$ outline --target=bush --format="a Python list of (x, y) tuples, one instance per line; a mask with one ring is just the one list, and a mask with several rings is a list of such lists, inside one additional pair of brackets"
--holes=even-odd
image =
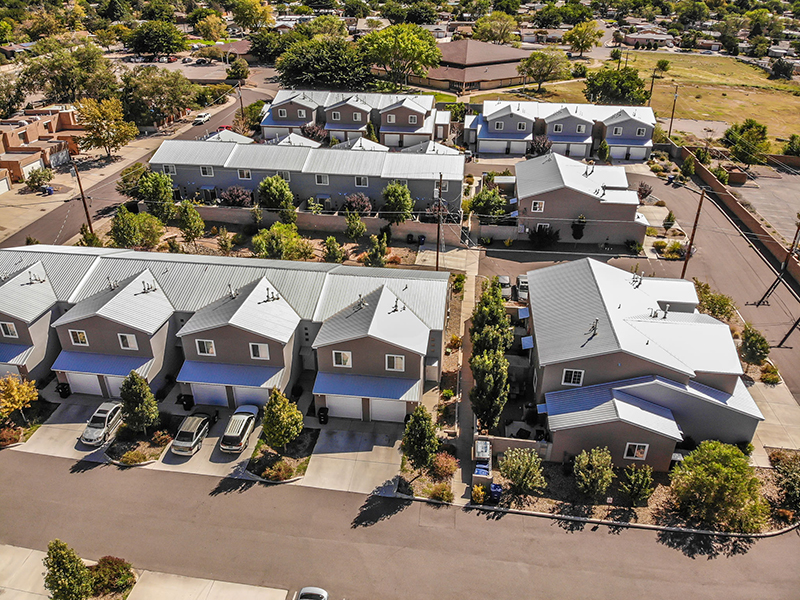
[(452, 288), (454, 293), (458, 294), (463, 292), (466, 276), (463, 274), (459, 274), (454, 277), (453, 284)]
[(711, 157), (709, 151), (704, 148), (698, 148), (695, 152), (695, 156), (700, 163), (704, 165), (709, 165), (711, 161)]
[(674, 241), (668, 244), (666, 249), (663, 253), (664, 257), (670, 259), (679, 259), (683, 257), (685, 252), (683, 247), (678, 241)]
[(266, 469), (262, 474), (263, 478), (273, 481), (285, 481), (289, 479), (293, 476), (294, 472), (293, 468), (288, 463), (281, 459), (271, 466)]
[(680, 168), (680, 173), (685, 177), (689, 177), (695, 174), (695, 161), (692, 156), (688, 156), (683, 162)]
[(588, 70), (585, 64), (577, 63), (571, 72), (572, 77), (576, 79), (586, 77)]
[(479, 484), (475, 484), (472, 488), (471, 496), (471, 500), (473, 504), (484, 504), (487, 498), (487, 493), (486, 486)]
[(538, 492), (547, 486), (542, 470), (541, 460), (536, 451), (529, 448), (511, 448), (505, 452), (503, 457), (499, 462), (500, 472), (510, 483), (512, 492), (516, 494), (529, 494)]
[(710, 169), (711, 173), (717, 178), (719, 182), (725, 185), (729, 184), (729, 174), (724, 168), (720, 167), (717, 167)]
[(654, 164), (650, 166), (650, 170), (654, 173), (658, 174), (659, 173), (664, 173), (664, 168), (660, 165), (658, 164)]
[[(800, 510), (800, 454), (791, 454), (780, 452), (780, 460), (774, 461), (775, 466), (776, 482), (780, 490), (782, 504), (794, 511)], [(770, 459), (774, 460), (771, 454)]]
[(652, 186), (643, 181), (638, 184), (639, 185), (637, 189), (637, 195), (640, 201), (642, 201), (651, 195), (653, 190)]
[(778, 371), (773, 365), (769, 363), (765, 363), (761, 370), (761, 381), (768, 385), (778, 385), (781, 381)]
[(560, 241), (560, 231), (552, 228), (543, 228), (539, 229), (532, 229), (529, 233), (529, 239), (534, 249), (539, 250), (548, 249)]
[(100, 558), (97, 564), (89, 567), (89, 570), (92, 575), (92, 592), (95, 596), (123, 592), (135, 583), (135, 577), (132, 569), (132, 565), (123, 559), (111, 556), (105, 556)]
[(247, 236), (243, 233), (239, 232), (234, 234), (231, 240), (234, 246), (240, 246), (245, 244), (247, 240), (246, 239)]
[(667, 215), (663, 220), (662, 224), (665, 230), (668, 231), (674, 226), (676, 219), (674, 213), (670, 210)]
[(459, 461), (449, 453), (439, 451), (433, 458), (430, 469), (430, 473), (433, 479), (440, 481), (448, 481), (452, 478), (459, 466)]
[(54, 175), (52, 170), (48, 168), (37, 168), (30, 172), (24, 182), (27, 188), (32, 191), (38, 191), (40, 187), (52, 181)]
[(254, 201), (250, 191), (240, 186), (233, 186), (228, 188), (220, 194), (220, 199), (223, 205), (238, 207), (250, 207)]
[(401, 264), (402, 260), (400, 256), (392, 254), (386, 260), (387, 264), (392, 264), (397, 265)]
[(365, 194), (358, 192), (360, 193), (354, 193), (347, 196), (344, 203), (344, 210), (360, 214), (369, 214), (372, 210), (371, 200)]
[(5, 446), (17, 443), (19, 442), (21, 435), (20, 429), (9, 427), (0, 429), (0, 446)]
[(758, 365), (762, 365), (770, 353), (770, 345), (762, 334), (747, 322), (743, 331), (742, 338), (742, 343), (740, 347), (740, 353), (744, 361), (750, 364)]
[(455, 499), (451, 487), (448, 483), (437, 483), (426, 490), (429, 498), (433, 500), (450, 503)]
[(731, 297), (723, 294), (712, 291), (709, 284), (699, 281), (696, 277), (693, 280), (699, 300), (698, 310), (720, 320), (728, 320), (732, 318), (736, 310), (736, 306)]
[(151, 440), (154, 445), (161, 447), (168, 445), (173, 439), (171, 435), (165, 430), (160, 430), (155, 432), (152, 436)]
[(125, 465), (129, 466), (143, 463), (147, 461), (148, 459), (147, 455), (142, 451), (138, 450), (132, 450), (127, 452), (121, 457), (120, 462)]
[(658, 240), (653, 243), (653, 247), (659, 254), (663, 253), (667, 246), (667, 242), (663, 240)]
[(643, 245), (635, 240), (626, 240), (625, 243), (626, 249), (632, 254), (637, 255), (641, 253), (643, 249)]
[(444, 401), (448, 401), (452, 399), (453, 398), (455, 394), (453, 390), (451, 389), (443, 389), (441, 393), (441, 397)]
[(455, 350), (460, 349), (462, 345), (462, 337), (456, 334), (452, 334), (449, 344), (449, 347)]
[(588, 452), (584, 450), (576, 456), (573, 471), (578, 489), (584, 494), (595, 499), (599, 498), (605, 494), (615, 476), (614, 474), (612, 456), (607, 447), (602, 448), (594, 448)]
[(631, 464), (624, 470), (625, 480), (619, 488), (630, 498), (631, 502), (634, 506), (646, 504), (654, 491), (652, 475), (652, 468), (648, 465), (642, 465), (641, 467)]

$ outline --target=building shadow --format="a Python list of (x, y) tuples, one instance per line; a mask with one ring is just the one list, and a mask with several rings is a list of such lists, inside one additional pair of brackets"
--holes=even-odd
[(107, 466), (107, 463), (102, 462), (98, 462), (91, 460), (82, 459), (74, 463), (70, 468), (70, 473), (78, 473), (76, 474), (85, 473), (91, 471), (99, 467)]

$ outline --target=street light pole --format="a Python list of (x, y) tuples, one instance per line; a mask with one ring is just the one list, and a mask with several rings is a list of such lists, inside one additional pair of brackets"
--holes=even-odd
[(92, 222), (89, 212), (86, 199), (78, 169), (74, 162), (71, 158), (71, 165), (72, 171), (76, 178), (78, 183), (79, 188), (87, 222), (88, 227), (91, 234), (95, 234), (94, 233)]
[(671, 135), (673, 124), (674, 115), (678, 96), (678, 84), (675, 84), (675, 90), (672, 110), (668, 135), (668, 138), (671, 138)]
[(656, 76), (657, 67), (654, 67), (651, 83), (650, 94), (648, 98), (648, 102), (647, 105), (649, 106), (651, 105), (651, 101), (654, 88), (655, 74)]
[(800, 212), (796, 215), (798, 219), (796, 231), (791, 245), (785, 259), (782, 263), (776, 279), (761, 298), (755, 305), (760, 306), (763, 304), (768, 303), (768, 299), (777, 288), (783, 279), (784, 274), (793, 255), (797, 246), (800, 235)]

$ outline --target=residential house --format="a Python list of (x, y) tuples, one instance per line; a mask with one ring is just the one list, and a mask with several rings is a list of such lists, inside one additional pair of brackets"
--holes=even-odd
[(279, 137), (292, 133), (300, 133), (303, 126), (315, 124), (317, 117), (317, 111), (321, 105), (307, 93), (301, 92), (281, 95), (282, 89), (277, 95), (265, 113), (261, 123), (262, 135), (264, 139)]
[(379, 31), (391, 25), (391, 23), (388, 19), (377, 17), (369, 17), (367, 18), (359, 18), (356, 23), (355, 32), (356, 34), (365, 35), (370, 33), (373, 31)]
[(640, 47), (649, 44), (661, 47), (675, 43), (675, 38), (660, 28), (654, 28), (654, 29), (638, 31), (634, 33), (625, 33), (624, 41), (625, 45), (634, 46), (638, 43)]
[(433, 35), (434, 38), (439, 39), (443, 39), (447, 37), (448, 31), (448, 27), (446, 23), (444, 24), (425, 24), (420, 26)]
[(718, 51), (722, 49), (722, 45), (720, 41), (716, 39), (707, 39), (701, 38), (696, 40), (696, 45), (698, 49), (705, 50)]
[[(279, 146), (290, 146), (314, 148), (319, 148), (323, 145), (319, 142), (294, 133), (290, 133), (282, 138), (279, 138), (275, 144)], [(270, 141), (269, 141), (266, 143), (274, 143)]]
[(380, 138), (382, 143), (387, 146), (393, 147), (397, 146), (402, 147), (411, 146), (428, 141), (448, 139), (450, 131), (450, 112), (436, 110), (434, 106), (435, 98), (431, 95), (412, 97), (406, 97), (380, 110)]
[(226, 62), (234, 61), (237, 58), (241, 58), (250, 63), (254, 63), (258, 62), (257, 57), (251, 53), (251, 40), (243, 39), (237, 41), (220, 44), (217, 44), (215, 47), (220, 49), (226, 56)]
[(20, 44), (11, 44), (0, 46), (0, 52), (9, 60), (13, 60), (26, 54), (34, 44), (34, 42), (24, 42)]
[(521, 41), (524, 43), (536, 43), (540, 44), (551, 43), (559, 44), (562, 42), (563, 34), (570, 29), (568, 28), (547, 29), (533, 28), (524, 28), (519, 31)]
[(697, 311), (698, 301), (694, 286), (690, 281), (645, 277), (587, 258), (528, 272), (529, 300), (533, 346), (533, 388), (539, 413), (545, 415), (551, 443), (549, 454), (551, 460), (561, 460), (595, 446), (608, 446), (617, 465), (648, 464), (658, 471), (668, 470), (677, 443), (715, 439), (728, 443), (749, 442), (763, 417), (743, 382), (741, 364), (728, 325)]
[(11, 175), (8, 169), (4, 168), (0, 168), (0, 194), (7, 192), (11, 189)]
[(516, 164), (516, 193), (518, 212), (518, 221), (522, 235), (531, 230), (559, 230), (562, 242), (573, 240), (571, 225), (582, 215), (586, 224), (578, 241), (585, 244), (623, 244), (629, 241), (642, 243), (649, 224), (644, 216), (638, 212), (639, 203), (637, 193), (628, 189), (628, 181), (624, 166), (588, 165), (553, 152)]
[(333, 210), (341, 208), (347, 195), (360, 191), (371, 198), (374, 206), (379, 204), (383, 189), (394, 180), (405, 183), (416, 201), (415, 210), (429, 209), (441, 177), (443, 186), (442, 195), (455, 213), (459, 211), (465, 159), (463, 155), (424, 155), (374, 151), (344, 152), (333, 149), (261, 144), (250, 145), (194, 141), (168, 140), (163, 142), (150, 161), (151, 168), (171, 175), (177, 194), (185, 198), (199, 194), (210, 203), (229, 187), (240, 186), (255, 192), (262, 178), (279, 174), (287, 181), (296, 197), (302, 199), (315, 198)]

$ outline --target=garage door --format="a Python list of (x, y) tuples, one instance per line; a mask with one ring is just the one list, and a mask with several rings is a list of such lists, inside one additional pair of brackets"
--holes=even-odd
[(505, 153), (507, 145), (506, 141), (479, 141), (478, 146), (478, 151), (484, 153)]
[(380, 421), (403, 422), (406, 415), (406, 404), (404, 401), (392, 400), (387, 400), (372, 398), (370, 402), (370, 417), (372, 421)]
[(510, 142), (510, 154), (525, 154), (527, 149), (527, 142)]
[(101, 396), (102, 395), (99, 377), (93, 374), (67, 373), (67, 377), (70, 389), (73, 393), (85, 394)]
[(620, 147), (614, 146), (610, 148), (610, 156), (613, 158), (624, 159), (627, 153), (627, 147)]
[(642, 160), (646, 158), (647, 148), (630, 148), (630, 160)]
[(352, 132), (347, 132), (346, 137), (347, 140), (353, 140), (358, 139), (362, 137), (362, 133), (359, 131), (350, 131)]
[(404, 147), (410, 147), (430, 140), (429, 136), (421, 135), (405, 135), (403, 142)]
[(4, 377), (8, 375), (19, 375), (19, 370), (17, 366), (3, 363), (0, 363), (0, 377)]
[(551, 150), (553, 153), (557, 153), (562, 155), (566, 155), (568, 147), (568, 144), (552, 144)]
[(30, 173), (34, 170), (43, 168), (45, 168), (40, 158), (39, 160), (24, 167), (23, 168), (23, 174), (26, 179)]
[(4, 179), (0, 179), (0, 193), (4, 193), (8, 191), (9, 191), (10, 188), (9, 183), (7, 178), (2, 178)]
[(228, 406), (228, 400), (225, 386), (217, 385), (192, 384), (191, 386), (195, 404), (219, 406)]
[(125, 378), (121, 377), (106, 377), (106, 381), (107, 387), (110, 397), (115, 398), (119, 398), (120, 396), (121, 386)]
[(589, 146), (586, 144), (570, 144), (569, 147), (570, 153), (570, 157), (578, 159), (588, 157), (589, 154), (588, 151)]
[(400, 134), (385, 134), (384, 139), (386, 146), (393, 146), (391, 147), (399, 146), (400, 140)]
[(247, 404), (262, 406), (265, 405), (269, 398), (270, 390), (266, 388), (242, 387), (234, 387), (234, 394), (236, 406)]
[(333, 417), (357, 419), (362, 419), (362, 399), (359, 397), (346, 396), (326, 395), (326, 405), (329, 410), (329, 416)]

